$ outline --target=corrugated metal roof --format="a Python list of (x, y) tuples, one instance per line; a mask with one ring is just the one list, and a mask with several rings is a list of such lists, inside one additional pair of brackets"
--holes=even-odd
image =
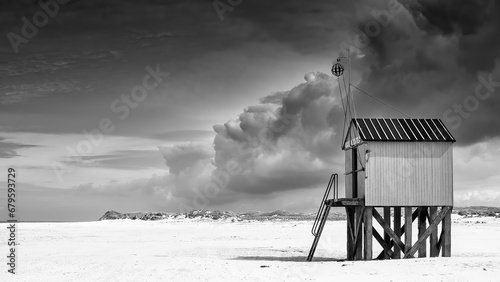
[(449, 131), (440, 119), (404, 119), (372, 118), (357, 118), (351, 120), (349, 131), (350, 133), (353, 126), (357, 128), (359, 133), (359, 137), (364, 141), (410, 141), (433, 142), (454, 142), (456, 141)]

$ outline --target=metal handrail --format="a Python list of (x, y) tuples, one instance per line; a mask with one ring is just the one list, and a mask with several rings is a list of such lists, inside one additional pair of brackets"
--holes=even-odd
[(334, 199), (338, 199), (338, 188), (337, 190), (338, 182), (338, 174), (336, 174), (336, 173), (331, 175), (330, 179), (328, 184), (323, 198), (314, 222), (311, 232), (314, 236), (316, 236), (318, 231), (317, 229), (321, 218), (326, 206), (326, 202), (330, 193), (333, 184), (334, 188)]
[(338, 200), (338, 191), (339, 193), (338, 189), (339, 191), (338, 182), (338, 174), (335, 174), (335, 178), (334, 191), (334, 200)]

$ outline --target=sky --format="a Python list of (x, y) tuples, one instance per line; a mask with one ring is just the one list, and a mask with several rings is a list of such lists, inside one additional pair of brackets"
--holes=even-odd
[[(339, 57), (350, 56), (350, 63), (342, 59), (347, 75), (340, 77), (414, 118), (441, 118), (457, 140), (454, 146), (454, 205), (459, 206), (483, 205), (500, 207), (500, 5), (494, 1), (299, 1), (228, 0), (206, 1), (113, 0), (109, 1), (22, 0), (0, 2), (0, 157), (0, 166), (5, 175), (0, 184), (6, 188), (7, 168), (16, 168), (18, 215), (22, 221), (77, 221), (96, 220), (107, 211), (159, 211), (180, 212), (192, 209), (216, 209), (237, 211), (280, 209), (301, 212), (315, 212), (330, 175), (344, 172), (344, 156), (340, 147), (344, 117), (338, 79), (330, 74), (331, 65)], [(351, 90), (358, 117), (402, 117), (399, 113), (356, 90)], [(0, 218), (6, 218), (6, 189), (0, 196)]]

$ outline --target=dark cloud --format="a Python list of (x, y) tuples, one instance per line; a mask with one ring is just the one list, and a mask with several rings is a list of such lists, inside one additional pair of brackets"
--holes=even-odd
[[(162, 70), (169, 68), (174, 69), (177, 81), (182, 81), (181, 74), (199, 68), (198, 61), (215, 51), (246, 43), (246, 35), (233, 29), (228, 37), (228, 26), (221, 25), (211, 3), (200, 3), (196, 1), (171, 1), (167, 2), (151, 1), (107, 1), (71, 1), (69, 5), (61, 6), (57, 14), (27, 43), (19, 46), (19, 53), (15, 54), (7, 36), (0, 43), (0, 105), (0, 120), (12, 119), (11, 115), (17, 115), (15, 131), (38, 131), (56, 133), (80, 132), (84, 129), (94, 129), (101, 118), (111, 115), (110, 103), (143, 81), (146, 66), (162, 65)], [(37, 1), (3, 1), (0, 13), (0, 29), (5, 36), (10, 32), (22, 35), (22, 16), (30, 19), (41, 9)], [(144, 124), (148, 116), (169, 113), (174, 110), (167, 111), (153, 102), (146, 102), (154, 105), (142, 105), (134, 116), (139, 119), (138, 124)], [(126, 126), (120, 126), (115, 133), (124, 135), (153, 134), (166, 130), (161, 128), (157, 132), (143, 126), (134, 126), (133, 130)], [(163, 85), (156, 90), (162, 93), (166, 92)], [(240, 36), (242, 40), (234, 40), (233, 36)], [(168, 93), (174, 96), (178, 88)], [(168, 99), (169, 104), (178, 104)], [(188, 93), (193, 97), (198, 93)], [(142, 128), (145, 132), (137, 133)]]
[[(365, 1), (313, 1), (305, 2), (296, 0), (283, 2), (258, 0), (260, 1), (250, 1), (242, 3), (235, 12), (231, 16), (242, 18), (249, 21), (256, 26), (256, 30), (252, 33), (253, 37), (260, 40), (277, 41), (293, 48), (303, 54), (322, 53), (333, 55), (334, 50), (339, 44), (341, 35), (346, 33), (346, 30), (350, 29), (353, 21), (357, 19), (360, 13), (368, 12), (370, 11), (364, 11), (367, 4)], [(379, 7), (386, 3), (381, 1), (374, 4)]]
[(492, 10), (495, 4), (493, 0), (479, 0), (475, 1), (459, 0), (443, 0), (439, 1), (425, 0), (399, 0), (411, 13), (418, 27), (429, 32), (441, 33), (445, 35), (460, 34), (467, 35), (476, 33), (485, 23), (492, 14)]
[[(355, 84), (379, 99), (394, 106), (403, 112), (413, 117), (433, 117), (443, 119), (457, 139), (459, 145), (465, 145), (500, 135), (499, 127), (487, 127), (483, 124), (497, 125), (499, 97), (493, 93), (486, 101), (480, 100), (477, 108), (466, 113), (467, 117), (461, 117), (454, 109), (455, 105), (465, 107), (465, 102), (474, 97), (476, 88), (481, 82), (478, 77), (486, 78), (493, 74), (493, 81), (500, 81), (498, 73), (500, 53), (500, 20), (500, 4), (491, 1), (400, 1), (406, 9), (391, 18), (390, 23), (383, 25), (378, 18), (378, 32), (370, 35), (368, 27), (373, 24), (379, 11), (375, 4), (369, 6), (370, 12), (360, 12), (360, 17), (352, 23), (358, 31), (354, 38), (365, 38), (366, 46), (354, 50), (351, 62)], [(356, 107), (358, 116), (373, 117), (400, 117), (401, 114), (358, 91), (353, 89)], [(459, 125), (458, 118), (462, 121)]]
[(417, 26), (430, 34), (439, 34), (458, 37), (458, 42), (459, 52), (456, 59), (460, 65), (465, 67), (469, 71), (473, 73), (480, 71), (492, 71), (495, 66), (494, 59), (500, 55), (500, 40), (498, 36), (500, 32), (500, 5), (492, 0), (468, 1), (464, 0), (460, 1), (445, 0), (441, 1), (432, 1), (426, 0), (412, 1), (400, 0), (412, 15)]
[(11, 142), (8, 141), (8, 139), (0, 137), (0, 158), (11, 158), (15, 157), (20, 156), (17, 152), (17, 150), (25, 148), (27, 148), (38, 147), (35, 145), (30, 145), (22, 144)]

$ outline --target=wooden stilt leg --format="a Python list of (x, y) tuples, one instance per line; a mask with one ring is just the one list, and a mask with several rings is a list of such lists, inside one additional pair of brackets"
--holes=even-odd
[(363, 258), (363, 244), (362, 235), (363, 207), (358, 205), (355, 209), (355, 225), (353, 225), (357, 228), (354, 228), (356, 241), (355, 242), (355, 247), (354, 260), (362, 260)]
[[(401, 207), (394, 207), (394, 231), (396, 235), (400, 238), (401, 238)], [(393, 258), (397, 259), (401, 258), (401, 251), (398, 245), (396, 244), (394, 244), (394, 251)]]
[[(426, 229), (427, 217), (427, 207), (419, 207), (418, 226), (418, 237), (421, 238)], [(426, 257), (426, 240), (423, 240), (418, 249), (418, 257)]]
[[(437, 226), (432, 232), (430, 236), (430, 257), (435, 257), (439, 256), (438, 239), (438, 231)], [(437, 215), (437, 207), (433, 206), (434, 207), (429, 207), (430, 222), (431, 221), (433, 221)]]
[(367, 260), (372, 260), (372, 241), (373, 235), (372, 237), (373, 232), (372, 227), (372, 221), (373, 207), (367, 207), (369, 206), (365, 207), (364, 216), (364, 259)]
[(450, 208), (450, 209), (445, 217), (443, 218), (442, 225), (443, 232), (442, 233), (444, 237), (445, 238), (441, 238), (442, 242), (442, 256), (445, 257), (450, 257), (451, 255), (451, 216), (452, 208)]
[[(390, 228), (391, 222), (390, 207), (384, 207), (383, 212), (384, 210), (384, 219), (388, 224)], [(391, 240), (389, 234), (385, 233), (384, 234), (384, 240), (386, 245), (390, 247), (392, 245), (390, 244)], [(386, 259), (390, 258), (389, 257), (387, 253), (385, 253), (384, 258)]]
[(347, 225), (347, 260), (349, 260), (349, 261), (354, 259), (353, 248), (354, 250), (354, 242), (353, 233), (352, 229), (354, 225), (354, 218), (351, 207), (346, 207)]
[(412, 208), (410, 207), (405, 207), (405, 248), (404, 253), (405, 255), (408, 253), (412, 246)]

